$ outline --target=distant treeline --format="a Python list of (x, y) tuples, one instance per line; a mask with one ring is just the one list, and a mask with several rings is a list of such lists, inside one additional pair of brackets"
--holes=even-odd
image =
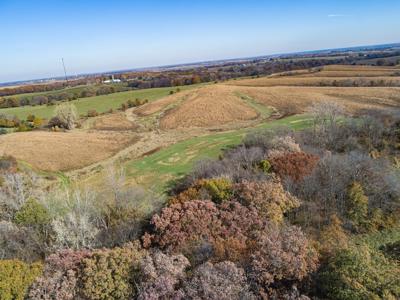
[(60, 92), (48, 93), (41, 95), (30, 95), (17, 97), (17, 96), (6, 97), (0, 98), (0, 108), (16, 107), (30, 105), (34, 106), (47, 104), (48, 105), (53, 105), (60, 101), (69, 101), (74, 100), (79, 98), (83, 98), (104, 95), (125, 91), (130, 89), (125, 86), (94, 85), (79, 89), (75, 89), (67, 90)]
[[(257, 59), (239, 62), (229, 62), (212, 66), (204, 66), (194, 67), (190, 69), (170, 70), (154, 72), (127, 72), (114, 75), (114, 78), (122, 81), (129, 89), (142, 89), (164, 87), (171, 87), (195, 84), (206, 82), (221, 81), (242, 77), (252, 77), (268, 75), (275, 73), (314, 68), (326, 65), (337, 64), (355, 64), (366, 60), (380, 58), (372, 63), (382, 66), (386, 65), (389, 66), (394, 65), (399, 62), (393, 61), (393, 57), (400, 56), (400, 52), (381, 52), (366, 54), (361, 53), (344, 56), (328, 56), (321, 57), (295, 56), (282, 59), (278, 58), (274, 59)], [(59, 91), (66, 87), (66, 82), (58, 82), (36, 85), (26, 85), (18, 87), (0, 89), (0, 107), (9, 107), (44, 104), (59, 101), (112, 93), (122, 91), (114, 86), (101, 85), (109, 76), (101, 75), (103, 76), (93, 76), (69, 81), (67, 86), (72, 87), (83, 85), (92, 85), (79, 92)], [(49, 92), (51, 91), (58, 91), (53, 94), (29, 97), (29, 96), (17, 99), (4, 97), (22, 94), (44, 92)]]

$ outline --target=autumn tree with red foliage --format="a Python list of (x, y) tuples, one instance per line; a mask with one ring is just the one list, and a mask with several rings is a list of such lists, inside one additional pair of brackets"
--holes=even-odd
[(270, 159), (271, 166), (273, 171), (277, 174), (283, 179), (285, 178), (289, 178), (297, 182), (301, 180), (308, 175), (310, 175), (317, 164), (319, 160), (318, 156), (302, 152), (290, 152), (279, 156), (275, 156)]
[(249, 276), (253, 283), (261, 290), (268, 291), (272, 284), (275, 288), (290, 282), (294, 284), (302, 280), (317, 269), (318, 265), (318, 256), (316, 251), (299, 227), (291, 226), (287, 226), (279, 227), (271, 225), (257, 235), (256, 244), (251, 259)]
[[(224, 202), (221, 206), (209, 201), (194, 200), (180, 204), (174, 204), (163, 209), (160, 215), (153, 216), (151, 223), (154, 227), (154, 234), (146, 234), (143, 238), (145, 246), (156, 245), (163, 249), (175, 252), (191, 253), (194, 248), (202, 243), (209, 243), (214, 246), (218, 245), (219, 252), (224, 258), (228, 257), (232, 258), (241, 256), (236, 251), (241, 251), (247, 248), (247, 244), (251, 241), (251, 237), (254, 232), (263, 228), (264, 223), (254, 208), (248, 208), (237, 202)], [(227, 243), (231, 245), (236, 245), (236, 249), (225, 249), (224, 246)], [(227, 241), (234, 241), (232, 244)]]
[(31, 287), (29, 294), (29, 299), (36, 300), (42, 299), (47, 300), (55, 299), (60, 300), (69, 300), (76, 299), (78, 291), (78, 284), (80, 273), (81, 263), (83, 259), (90, 257), (93, 254), (88, 250), (72, 251), (74, 250), (66, 249), (68, 250), (63, 250), (49, 256), (45, 261), (45, 267), (43, 275), (38, 278)]

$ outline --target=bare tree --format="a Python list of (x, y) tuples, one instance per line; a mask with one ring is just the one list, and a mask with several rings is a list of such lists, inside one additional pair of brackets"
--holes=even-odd
[(325, 145), (329, 144), (333, 141), (336, 134), (339, 128), (339, 124), (340, 118), (344, 116), (345, 111), (343, 106), (335, 102), (329, 102), (327, 101), (325, 102), (314, 103), (310, 108), (310, 112), (313, 117), (313, 121), (314, 137), (319, 141), (317, 142)]
[(33, 198), (40, 200), (43, 198), (43, 191), (39, 188), (40, 184), (40, 178), (32, 172), (28, 173), (7, 173), (3, 175), (4, 181), (0, 188), (0, 201), (1, 215), (2, 219), (11, 220), (13, 217), (15, 212), (19, 210), (25, 203), (28, 199)]
[(53, 221), (53, 229), (56, 234), (56, 242), (58, 247), (70, 247), (75, 249), (86, 248), (90, 248), (96, 246), (96, 239), (99, 229), (97, 225), (99, 221), (98, 218), (99, 214), (96, 205), (96, 194), (88, 189), (85, 190), (79, 190), (71, 191), (65, 190), (56, 196), (64, 198), (64, 207), (59, 207), (64, 213), (62, 214)]
[(78, 113), (76, 108), (73, 104), (69, 103), (65, 103), (58, 105), (55, 109), (55, 117), (58, 118), (65, 128), (70, 130), (73, 129), (78, 118)]

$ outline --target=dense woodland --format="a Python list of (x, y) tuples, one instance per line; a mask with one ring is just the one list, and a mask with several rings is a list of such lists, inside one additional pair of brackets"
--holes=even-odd
[[(40, 177), (10, 157), (1, 157), (0, 163), (0, 299), (146, 299), (371, 299), (400, 299), (400, 232), (398, 223), (400, 210), (399, 158), (400, 150), (400, 115), (398, 111), (384, 110), (365, 111), (356, 116), (347, 116), (342, 107), (334, 103), (323, 103), (312, 106), (313, 125), (305, 130), (293, 131), (283, 127), (248, 134), (240, 145), (225, 150), (218, 160), (200, 161), (191, 173), (172, 184), (164, 205), (156, 195), (140, 189), (125, 186), (124, 171), (116, 167), (109, 170), (103, 184), (111, 192), (105, 196), (89, 186), (43, 190)], [(137, 203), (148, 203), (145, 209)]]

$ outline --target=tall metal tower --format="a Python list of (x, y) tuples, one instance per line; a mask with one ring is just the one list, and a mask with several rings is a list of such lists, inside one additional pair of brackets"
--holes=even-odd
[(68, 87), (69, 84), (67, 74), (65, 65), (64, 60), (64, 58), (62, 58), (62, 63), (64, 71), (65, 79)]

